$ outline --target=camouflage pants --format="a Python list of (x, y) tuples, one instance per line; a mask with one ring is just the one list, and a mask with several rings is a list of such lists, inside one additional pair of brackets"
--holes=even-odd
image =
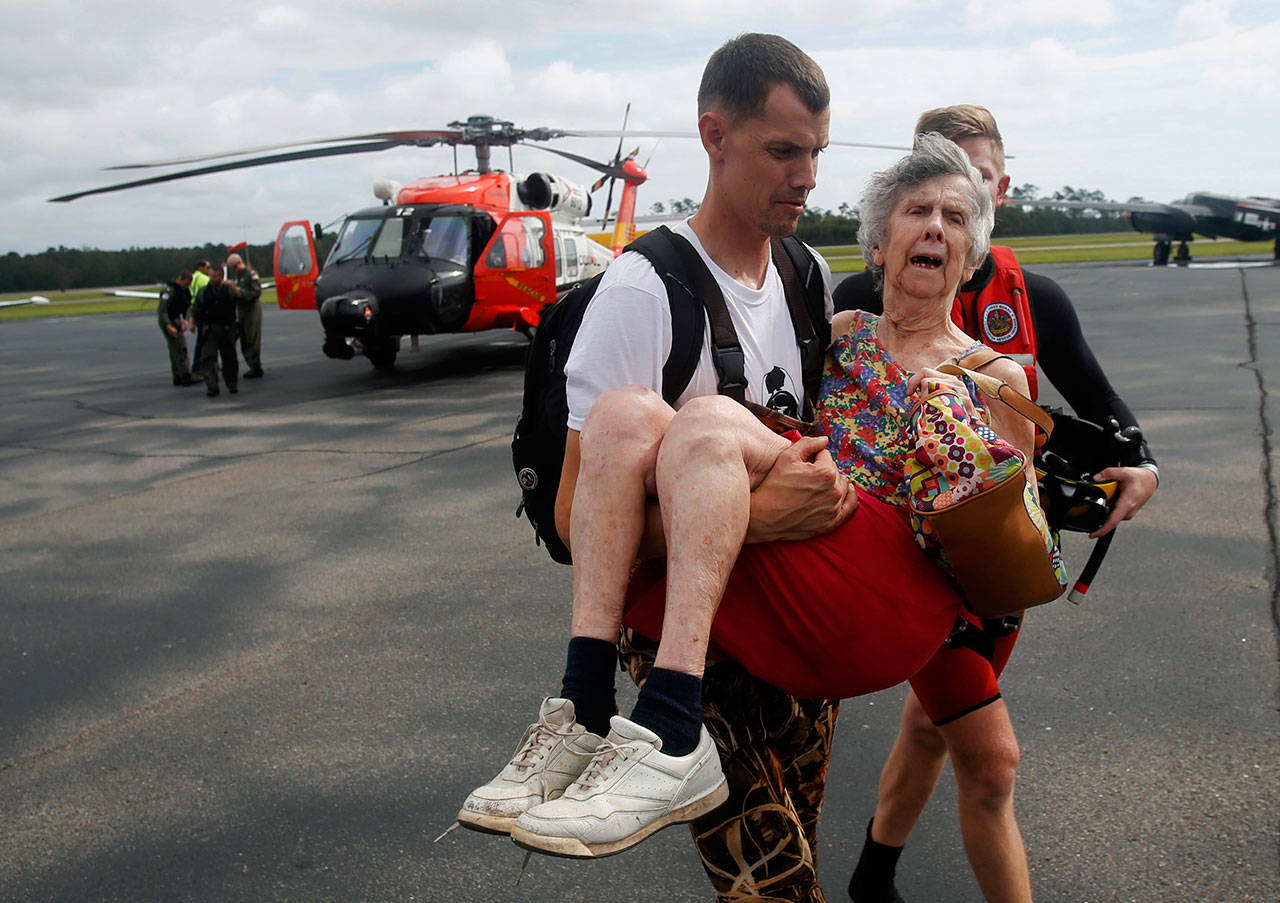
[[(817, 881), (816, 838), (838, 705), (838, 701), (798, 700), (747, 673), (734, 662), (719, 662), (708, 667), (703, 682), (703, 719), (717, 746), (731, 795), (725, 804), (689, 825), (705, 871), (723, 903), (827, 903)], [(622, 667), (639, 687), (652, 667), (656, 643), (624, 627), (619, 645)]]

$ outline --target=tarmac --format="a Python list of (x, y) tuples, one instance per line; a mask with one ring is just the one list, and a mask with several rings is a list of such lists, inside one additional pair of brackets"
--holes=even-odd
[[(524, 338), (512, 332), (426, 338), (390, 372), (324, 358), (315, 315), (265, 309), (262, 381), (242, 381), (238, 396), (171, 386), (164, 344), (151, 313), (0, 322), (0, 900), (11, 901), (709, 901), (712, 897), (684, 828), (669, 828), (625, 855), (584, 863), (534, 856), (520, 879), (523, 853), (504, 839), (448, 829), (466, 792), (505, 762), (542, 696), (557, 690), (569, 611), (570, 569), (553, 564), (520, 519), (508, 445), (520, 403)], [(1091, 592), (1079, 607), (1064, 601), (1033, 611), (1003, 683), (1023, 752), (1016, 800), (1037, 901), (1266, 901), (1280, 899), (1280, 730), (1277, 657), (1277, 394), (1280, 388), (1280, 266), (1259, 265), (1157, 268), (1129, 263), (1037, 266), (1071, 294), (1097, 357), (1141, 421), (1161, 466), (1162, 488), (1135, 521), (1123, 525)], [(818, 855), (829, 900), (843, 901), (904, 696), (901, 688), (843, 703)], [(961, 845), (949, 774), (901, 858), (899, 888), (910, 903), (980, 900)], [(1082, 564), (1088, 545), (1069, 536), (1068, 560)], [(624, 712), (634, 697), (619, 674)]]

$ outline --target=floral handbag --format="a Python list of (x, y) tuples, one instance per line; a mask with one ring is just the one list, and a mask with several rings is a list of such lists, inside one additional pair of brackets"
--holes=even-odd
[[(982, 618), (997, 618), (1057, 599), (1066, 589), (1068, 580), (1056, 535), (1050, 529), (1028, 481), (1028, 472), (1034, 477), (1031, 461), (1015, 447), (998, 436), (990, 426), (969, 417), (953, 387), (941, 386), (925, 394), (912, 409), (911, 423), (915, 433), (915, 451), (907, 457), (906, 474), (912, 523), (920, 543), (927, 551), (944, 561), (962, 588), (969, 609)], [(1052, 420), (1032, 402), (1001, 380), (949, 363), (937, 369), (970, 378), (986, 395), (1002, 400), (1037, 425), (1037, 448), (1052, 429)], [(991, 351), (985, 363), (997, 356)]]

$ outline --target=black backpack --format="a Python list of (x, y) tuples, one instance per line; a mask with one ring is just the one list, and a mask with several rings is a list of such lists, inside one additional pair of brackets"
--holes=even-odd
[[(513, 467), (523, 496), (515, 515), (525, 514), (533, 525), (537, 537), (557, 563), (572, 564), (571, 554), (556, 531), (554, 515), (565, 451), (568, 411), (564, 368), (584, 314), (604, 274), (574, 286), (562, 298), (544, 310), (526, 358), (523, 405), (512, 442)], [(744, 356), (728, 316), (722, 293), (698, 252), (688, 241), (663, 226), (636, 239), (625, 250), (638, 252), (648, 259), (666, 287), (672, 319), (672, 348), (662, 370), (662, 397), (672, 405), (689, 385), (701, 354), (705, 319), (709, 315), (719, 392), (743, 402), (745, 393)], [(830, 326), (826, 317), (824, 287), (819, 266), (801, 242), (793, 237), (773, 242), (773, 258), (782, 279), (801, 351), (807, 411), (816, 395), (824, 353), (830, 339)]]

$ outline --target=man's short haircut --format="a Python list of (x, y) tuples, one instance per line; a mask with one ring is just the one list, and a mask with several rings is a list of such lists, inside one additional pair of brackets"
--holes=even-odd
[(877, 289), (883, 287), (883, 267), (874, 263), (874, 249), (887, 246), (889, 220), (897, 204), (900, 192), (905, 188), (921, 184), (939, 176), (962, 175), (970, 182), (970, 215), (967, 226), (972, 241), (967, 262), (972, 266), (981, 262), (989, 251), (991, 233), (994, 221), (994, 208), (991, 197), (978, 170), (971, 164), (966, 154), (952, 141), (936, 133), (916, 134), (912, 152), (888, 169), (872, 174), (859, 205), (860, 225), (857, 237), (867, 268), (871, 272)]
[(183, 269), (177, 276), (177, 281), (190, 281), (193, 275), (191, 271)]
[(746, 33), (733, 38), (713, 53), (704, 70), (698, 93), (698, 116), (716, 108), (733, 121), (752, 119), (762, 114), (770, 91), (777, 83), (792, 87), (811, 113), (820, 113), (830, 106), (830, 94), (824, 73), (814, 61), (791, 42), (777, 35)]
[(199, 269), (203, 268), (210, 267), (210, 262), (206, 259), (201, 259), (195, 264), (195, 269)]
[(1002, 138), (993, 115), (986, 107), (972, 104), (960, 104), (931, 110), (921, 113), (916, 125), (916, 134), (935, 132), (952, 141), (958, 142), (967, 138), (982, 137), (990, 139), (999, 153), (1003, 167), (1004, 148)]

